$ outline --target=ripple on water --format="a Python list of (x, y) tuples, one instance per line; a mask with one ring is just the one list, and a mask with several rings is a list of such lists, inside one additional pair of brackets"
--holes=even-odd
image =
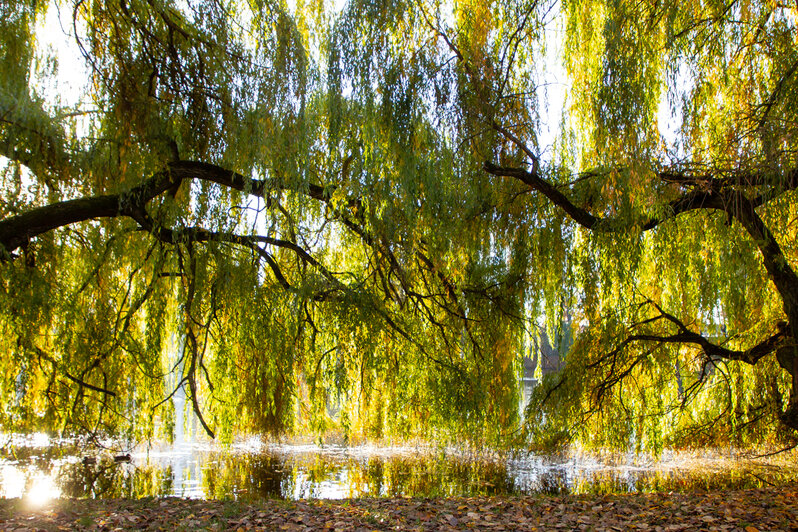
[(529, 455), (518, 458), (478, 458), (450, 449), (416, 447), (338, 446), (267, 444), (251, 439), (225, 451), (210, 444), (182, 443), (132, 451), (130, 463), (113, 461), (113, 454), (98, 454), (95, 460), (84, 460), (74, 442), (49, 440), (40, 436), (11, 436), (0, 457), (0, 497), (26, 497), (44, 500), (50, 497), (119, 497), (168, 496), (252, 500), (271, 498), (345, 498), (367, 496), (460, 496), (547, 493), (605, 493), (655, 491), (686, 491), (756, 487), (798, 480), (794, 458), (777, 463), (744, 459), (722, 454), (698, 456), (668, 453), (659, 461), (626, 455), (603, 458), (582, 455), (560, 456)]

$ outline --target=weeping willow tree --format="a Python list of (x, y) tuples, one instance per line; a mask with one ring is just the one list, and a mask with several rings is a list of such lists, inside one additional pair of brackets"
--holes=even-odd
[[(13, 3), (0, 7), (0, 152), (4, 158), (0, 219), (1, 426), (6, 430), (46, 429), (98, 435), (154, 436), (172, 431), (174, 394), (184, 394), (206, 433), (228, 439), (242, 433), (338, 430), (367, 438), (421, 437), (517, 441), (520, 358), (541, 322), (554, 327), (569, 315), (577, 333), (562, 372), (546, 377), (527, 408), (523, 436), (551, 444), (566, 442), (651, 448), (695, 442), (760, 442), (780, 438), (798, 426), (798, 330), (794, 129), (798, 90), (794, 8), (774, 3), (455, 1), (270, 2), (125, 0), (121, 2)], [(86, 70), (85, 92), (77, 102), (65, 102), (47, 86), (59, 66), (42, 41), (42, 22), (56, 15), (70, 29), (69, 48)], [(550, 67), (561, 58), (570, 81), (564, 109), (549, 108)], [(666, 137), (659, 121), (666, 107), (681, 126)], [(559, 119), (556, 140), (541, 135)]]
[[(458, 155), (456, 140), (443, 134), (428, 98), (440, 55), (427, 28), (402, 5), (351, 4), (338, 16), (321, 3), (289, 9), (279, 2), (236, 3), (84, 2), (51, 6), (22, 2), (3, 7), (2, 153), (6, 159), (2, 204), (2, 425), (5, 430), (46, 428), (68, 432), (148, 437), (170, 432), (175, 419), (171, 397), (184, 393), (205, 433), (227, 439), (245, 432), (324, 431), (336, 423), (344, 432), (375, 438), (477, 435), (498, 440), (518, 426), (517, 355), (522, 346), (512, 332), (521, 320), (522, 265), (509, 281), (489, 221), (477, 216), (481, 192), (461, 187), (461, 179), (476, 175), (487, 188), (489, 177)], [(57, 10), (72, 28), (71, 46), (78, 51), (89, 77), (84, 98), (70, 107), (45, 92), (52, 61), (39, 46), (41, 22)], [(455, 246), (449, 244), (454, 224), (470, 235)], [(488, 195), (501, 199), (507, 186)]]
[[(577, 440), (592, 446), (611, 445), (659, 450), (665, 445), (747, 444), (793, 438), (798, 422), (798, 278), (796, 274), (796, 150), (796, 7), (778, 3), (733, 1), (685, 3), (569, 2), (562, 7), (565, 31), (564, 63), (572, 82), (565, 128), (556, 164), (539, 168), (537, 147), (519, 135), (512, 142), (526, 153), (531, 166), (485, 163), (487, 173), (522, 182), (546, 201), (546, 222), (556, 229), (567, 251), (560, 277), (582, 328), (563, 372), (551, 378), (530, 403), (527, 422), (531, 432), (549, 444)], [(663, 117), (679, 124), (667, 137)]]

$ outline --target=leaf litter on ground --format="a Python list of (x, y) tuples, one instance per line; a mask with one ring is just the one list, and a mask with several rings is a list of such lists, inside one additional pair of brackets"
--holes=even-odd
[(0, 499), (0, 531), (72, 530), (109, 531), (145, 530), (157, 531), (202, 530), (350, 531), (399, 530), (426, 531), (477, 530), (507, 531), (518, 530), (569, 530), (620, 531), (632, 530), (673, 531), (687, 530), (761, 532), (775, 530), (798, 531), (798, 482), (783, 486), (755, 489), (684, 493), (499, 497), (443, 498), (364, 498), (344, 500), (305, 500), (293, 501), (269, 500), (257, 503), (170, 498), (118, 499), (101, 500), (73, 499), (54, 500), (37, 509), (20, 499)]

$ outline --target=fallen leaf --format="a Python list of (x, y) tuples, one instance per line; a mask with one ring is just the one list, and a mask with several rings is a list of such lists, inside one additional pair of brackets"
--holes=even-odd
[(459, 522), (457, 518), (449, 514), (446, 514), (442, 517), (452, 526), (456, 526)]

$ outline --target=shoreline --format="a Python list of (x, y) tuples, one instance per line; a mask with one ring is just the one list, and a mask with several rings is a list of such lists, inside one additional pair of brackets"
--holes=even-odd
[(608, 495), (546, 495), (494, 497), (433, 498), (368, 498), (333, 500), (317, 499), (290, 501), (276, 499), (253, 503), (229, 501), (169, 498), (117, 499), (53, 499), (36, 508), (23, 499), (0, 499), (0, 530), (323, 530), (551, 530), (720, 530), (753, 532), (768, 530), (798, 530), (798, 481), (776, 487), (682, 493), (643, 493)]

